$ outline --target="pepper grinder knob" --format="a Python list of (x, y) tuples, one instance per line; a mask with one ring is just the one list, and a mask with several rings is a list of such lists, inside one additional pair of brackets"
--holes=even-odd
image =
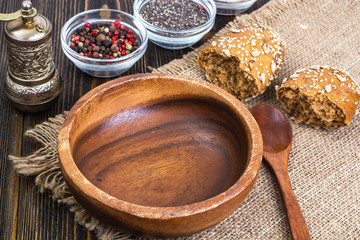
[(21, 5), (23, 12), (25, 14), (24, 12), (27, 11), (32, 10), (32, 2), (27, 0), (25, 1), (23, 1)]

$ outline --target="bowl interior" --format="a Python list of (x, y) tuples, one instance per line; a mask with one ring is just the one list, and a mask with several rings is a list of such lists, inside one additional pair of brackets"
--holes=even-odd
[(153, 207), (170, 207), (186, 205), (202, 201), (213, 197), (227, 190), (240, 178), (248, 163), (249, 147), (249, 141), (243, 121), (237, 112), (225, 103), (221, 95), (204, 86), (177, 79), (145, 79), (125, 82), (98, 93), (79, 110), (74, 120), (70, 135), (70, 146), (72, 155), (76, 165), (83, 175), (95, 186), (105, 192), (121, 200), (135, 204)]

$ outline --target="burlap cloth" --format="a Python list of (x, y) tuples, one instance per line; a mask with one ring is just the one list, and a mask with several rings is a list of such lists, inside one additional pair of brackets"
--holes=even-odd
[[(292, 121), (294, 140), (289, 162), (289, 173), (291, 182), (313, 239), (360, 239), (360, 114), (355, 114), (350, 126), (342, 129), (329, 131), (321, 129), (315, 129), (303, 124), (297, 124)], [(241, 25), (256, 23), (274, 28), (286, 43), (286, 56), (284, 64), (275, 81), (264, 94), (245, 103), (249, 108), (258, 103), (265, 102), (281, 108), (281, 104), (276, 100), (274, 86), (297, 69), (313, 65), (328, 65), (348, 71), (359, 85), (360, 78), (360, 26), (360, 2), (347, 0), (273, 0), (268, 4), (249, 15), (238, 16), (235, 21), (228, 24), (219, 34), (226, 32), (229, 28)], [(256, 185), (241, 206), (230, 216), (218, 224), (202, 232), (183, 239), (287, 239), (291, 238), (287, 219), (278, 185), (272, 172), (267, 164), (263, 163)], [(27, 134), (42, 143), (44, 147), (29, 157), (10, 157), (19, 173), (29, 175), (37, 175), (36, 182), (41, 191), (50, 189), (55, 200), (69, 206), (77, 222), (96, 232), (100, 239), (126, 238), (130, 236), (118, 233), (103, 225), (86, 213), (67, 190), (67, 186), (63, 181), (58, 163), (56, 146), (57, 134), (66, 112), (30, 130)], [(196, 65), (197, 49), (183, 57), (155, 70), (155, 72), (181, 74), (205, 80), (205, 76)]]

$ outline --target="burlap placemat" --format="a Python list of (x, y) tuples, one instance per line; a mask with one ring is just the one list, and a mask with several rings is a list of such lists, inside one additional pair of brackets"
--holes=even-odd
[[(292, 121), (294, 140), (289, 162), (289, 172), (291, 182), (313, 239), (360, 239), (360, 114), (355, 114), (350, 126), (342, 129), (329, 131), (321, 129), (314, 129), (302, 124), (296, 124)], [(281, 108), (280, 103), (276, 100), (274, 86), (297, 69), (313, 65), (328, 65), (348, 71), (359, 85), (360, 70), (358, 66), (360, 59), (360, 1), (340, 0), (274, 0), (265, 6), (249, 15), (239, 16), (217, 34), (223, 34), (230, 28), (242, 25), (256, 23), (271, 27), (277, 31), (286, 43), (286, 56), (284, 64), (273, 84), (261, 95), (245, 103), (249, 108), (258, 103), (266, 102)], [(230, 216), (218, 224), (202, 232), (183, 239), (289, 239), (291, 236), (280, 192), (275, 178), (268, 165), (263, 163), (256, 185), (242, 205)], [(40, 190), (50, 189), (55, 200), (69, 206), (77, 222), (96, 232), (100, 239), (128, 238), (129, 236), (116, 232), (100, 223), (83, 210), (69, 192), (60, 172), (57, 156), (57, 134), (66, 114), (65, 112), (25, 133), (42, 143), (45, 146), (29, 157), (10, 157), (19, 173), (27, 175), (37, 175), (36, 184), (40, 186)], [(206, 80), (205, 76), (195, 64), (198, 53), (198, 49), (154, 71), (155, 72), (179, 74)]]

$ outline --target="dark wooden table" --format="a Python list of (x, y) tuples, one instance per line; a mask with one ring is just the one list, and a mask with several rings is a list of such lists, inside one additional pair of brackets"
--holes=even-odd
[[(105, 0), (101, 1), (79, 0), (33, 0), (33, 5), (40, 13), (48, 18), (53, 23), (53, 43), (55, 64), (64, 82), (64, 87), (59, 99), (51, 108), (44, 112), (34, 114), (24, 113), (17, 110), (11, 105), (4, 92), (4, 81), (7, 68), (7, 58), (4, 28), (4, 22), (0, 26), (0, 65), (1, 69), (0, 74), (0, 134), (1, 138), (0, 143), (0, 239), (95, 239), (95, 235), (74, 222), (73, 216), (66, 207), (53, 201), (50, 193), (40, 194), (34, 183), (34, 177), (23, 177), (16, 174), (7, 158), (9, 154), (20, 156), (29, 155), (39, 148), (39, 144), (23, 136), (25, 131), (46, 120), (64, 111), (69, 110), (80, 97), (93, 88), (111, 79), (105, 79), (95, 78), (83, 73), (71, 62), (66, 58), (61, 49), (60, 36), (61, 28), (69, 18), (84, 10), (100, 8), (111, 8), (133, 13), (133, 0)], [(155, 68), (159, 67), (175, 59), (192, 50), (192, 48), (174, 51), (163, 49), (150, 42), (146, 54), (127, 72), (121, 75), (149, 72), (148, 66)], [(193, 47), (199, 46), (215, 33), (225, 26), (230, 21), (235, 17), (217, 15), (215, 25), (209, 34)], [(8, 13), (17, 11), (21, 5), (21, 0), (14, 1), (0, 1), (0, 13)], [(270, 0), (259, 0), (247, 12), (251, 12)]]

